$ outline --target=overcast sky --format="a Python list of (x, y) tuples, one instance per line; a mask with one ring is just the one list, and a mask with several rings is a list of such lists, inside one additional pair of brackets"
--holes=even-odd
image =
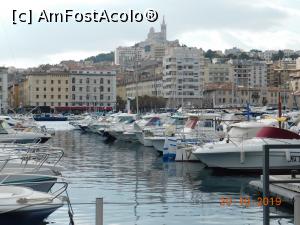
[[(248, 50), (253, 48), (258, 49), (282, 49), (287, 48), (300, 50), (300, 0), (174, 0), (39, 0), (9, 0), (2, 4), (0, 10), (0, 66), (13, 66), (26, 68), (44, 63), (57, 63), (62, 60), (72, 59), (79, 60), (103, 52), (109, 52), (119, 46), (126, 46), (145, 39), (148, 31), (152, 25), (158, 31), (163, 14), (166, 19), (168, 40), (179, 39), (180, 43), (199, 48), (221, 50), (235, 46)], [(79, 23), (45, 24), (35, 23), (31, 25), (20, 24), (12, 25), (12, 10), (25, 10), (32, 9), (36, 18), (43, 8), (49, 12), (59, 12), (69, 9), (84, 12), (93, 12), (93, 10), (126, 11), (130, 9), (143, 11), (149, 8), (157, 10), (159, 14), (159, 21), (152, 23), (148, 22), (140, 23)]]

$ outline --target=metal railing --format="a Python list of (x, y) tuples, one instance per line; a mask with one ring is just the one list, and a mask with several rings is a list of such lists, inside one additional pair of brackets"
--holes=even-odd
[[(270, 174), (270, 164), (269, 153), (271, 149), (300, 149), (300, 145), (293, 144), (289, 145), (283, 144), (267, 144), (263, 146), (263, 182), (263, 199), (269, 199), (270, 197), (270, 184), (275, 183), (300, 183), (300, 179), (288, 180), (271, 180), (271, 182), (269, 176)], [(270, 225), (270, 219), (273, 218), (283, 218), (287, 216), (270, 216), (270, 208), (269, 204), (263, 204), (263, 225)], [(294, 198), (294, 224), (296, 225), (300, 225), (300, 195), (296, 195)]]

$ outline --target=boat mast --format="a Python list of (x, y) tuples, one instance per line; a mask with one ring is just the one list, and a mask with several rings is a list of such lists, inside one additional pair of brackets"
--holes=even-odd
[(139, 104), (138, 97), (139, 99), (138, 94), (138, 80), (137, 65), (138, 61), (137, 52), (137, 46), (136, 44), (134, 49), (135, 51), (134, 67), (134, 75), (136, 87), (135, 86), (136, 90), (136, 114), (139, 114)]
[(281, 112), (282, 108), (281, 110), (282, 105), (281, 102), (281, 98), (280, 89), (278, 92), (278, 120), (279, 118), (278, 125), (280, 129), (281, 127), (281, 122), (282, 110)]

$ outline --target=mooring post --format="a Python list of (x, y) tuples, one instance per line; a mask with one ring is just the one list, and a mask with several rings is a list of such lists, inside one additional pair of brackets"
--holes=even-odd
[[(267, 202), (268, 202), (270, 196), (269, 189), (269, 146), (265, 145), (264, 145), (263, 149), (263, 153), (264, 157), (263, 158), (263, 199), (268, 199)], [(263, 204), (263, 225), (268, 225), (270, 224), (269, 205), (270, 204)]]
[(294, 225), (300, 225), (300, 195), (296, 195), (294, 198)]
[(103, 198), (96, 198), (96, 225), (103, 225)]

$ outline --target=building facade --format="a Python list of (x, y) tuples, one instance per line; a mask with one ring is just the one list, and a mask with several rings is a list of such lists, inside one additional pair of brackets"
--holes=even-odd
[(115, 108), (116, 102), (116, 72), (112, 70), (96, 70), (91, 69), (87, 70), (70, 70), (70, 84), (71, 106), (100, 107), (110, 107)]
[(245, 87), (265, 87), (267, 84), (267, 74), (268, 72), (267, 67), (268, 69), (266, 62), (262, 61), (248, 60), (230, 60), (228, 63), (232, 65), (233, 73), (233, 82), (236, 86)]
[(57, 110), (73, 110), (71, 109), (83, 110), (88, 108), (99, 109), (114, 109), (116, 104), (116, 73), (114, 70), (84, 69), (82, 68), (77, 70), (77, 69), (65, 71), (40, 71), (30, 72), (26, 75), (26, 79), (19, 84), (19, 106), (27, 106), (34, 107), (38, 106), (48, 106)]
[(69, 73), (63, 71), (59, 72), (58, 70), (54, 72), (31, 72), (27, 74), (26, 79), (22, 85), (23, 85), (21, 92), (24, 92), (24, 97), (21, 102), (23, 106), (47, 106), (54, 107), (69, 106), (70, 102), (69, 87)]
[(132, 46), (130, 47), (118, 47), (115, 51), (115, 64), (117, 65), (121, 65), (119, 66), (127, 68), (129, 67), (133, 67), (135, 62), (140, 61), (141, 61), (142, 57), (144, 53), (144, 49), (138, 46)]
[(168, 106), (172, 107), (176, 107), (184, 104), (188, 106), (201, 106), (202, 102), (202, 90), (204, 83), (204, 60), (203, 53), (202, 49), (183, 47), (170, 48), (163, 60), (163, 94), (164, 98), (168, 99)]
[(265, 105), (277, 107), (278, 103), (278, 96), (280, 91), (283, 105), (289, 107), (292, 105), (292, 98), (290, 95), (289, 89), (280, 89), (276, 87), (267, 87), (264, 89), (256, 87), (237, 87), (228, 82), (223, 84), (210, 84), (206, 85), (204, 93), (205, 101), (206, 99), (205, 106), (208, 107), (222, 107), (235, 106), (244, 107), (248, 103), (254, 106), (265, 106)]
[(2, 67), (0, 67), (0, 115), (2, 112), (6, 112), (8, 108), (8, 68)]
[(217, 83), (232, 82), (233, 80), (233, 69), (231, 65), (226, 63), (207, 63), (206, 65), (205, 63), (204, 74), (205, 83)]

